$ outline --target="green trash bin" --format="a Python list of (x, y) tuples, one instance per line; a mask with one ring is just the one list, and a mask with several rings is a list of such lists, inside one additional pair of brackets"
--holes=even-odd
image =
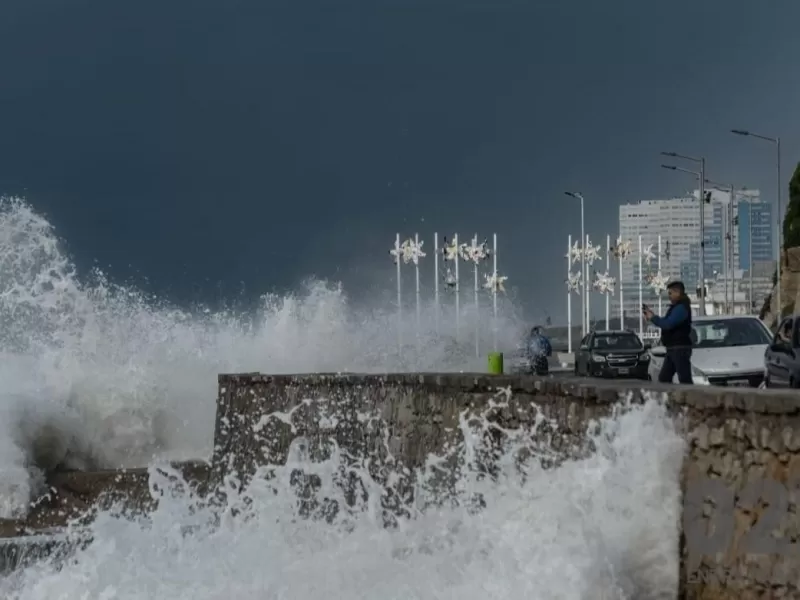
[(503, 357), (503, 353), (499, 352), (491, 352), (488, 356), (488, 370), (489, 374), (502, 375), (504, 370)]

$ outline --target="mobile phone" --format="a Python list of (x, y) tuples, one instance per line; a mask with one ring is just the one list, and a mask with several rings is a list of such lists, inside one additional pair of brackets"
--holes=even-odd
[(648, 308), (646, 304), (642, 304), (641, 307), (642, 312), (645, 312)]

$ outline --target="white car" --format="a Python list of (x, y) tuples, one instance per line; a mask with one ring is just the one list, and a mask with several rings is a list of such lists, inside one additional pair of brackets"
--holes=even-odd
[[(772, 334), (758, 317), (750, 315), (717, 315), (713, 316), (692, 317), (692, 375), (694, 384), (709, 385), (759, 387), (763, 380), (765, 371), (764, 360), (765, 352), (772, 339)], [(667, 350), (663, 346), (658, 345), (650, 349), (652, 359), (648, 370), (652, 381), (658, 381), (658, 376)], [(678, 383), (677, 374), (672, 381)]]

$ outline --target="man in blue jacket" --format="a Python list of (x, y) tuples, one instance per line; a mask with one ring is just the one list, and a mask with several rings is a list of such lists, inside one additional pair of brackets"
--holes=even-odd
[(666, 314), (662, 317), (655, 315), (647, 305), (642, 307), (645, 318), (661, 330), (661, 343), (666, 349), (666, 355), (658, 378), (659, 382), (666, 383), (672, 382), (676, 373), (681, 384), (693, 384), (691, 363), (692, 349), (692, 326), (691, 303), (685, 292), (684, 284), (678, 280), (669, 284), (667, 288), (670, 306)]
[(526, 343), (526, 352), (530, 366), (534, 373), (540, 375), (545, 375), (549, 373), (549, 364), (548, 359), (552, 354), (552, 348), (548, 338), (544, 334), (540, 326), (534, 326), (531, 330)]

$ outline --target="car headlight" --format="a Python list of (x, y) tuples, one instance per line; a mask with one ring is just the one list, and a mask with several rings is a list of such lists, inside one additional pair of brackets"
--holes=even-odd
[(601, 363), (606, 362), (606, 358), (604, 356), (600, 355), (592, 355), (592, 361), (594, 362)]
[(701, 370), (693, 365), (692, 366), (692, 379), (694, 384), (699, 385), (709, 385), (709, 383), (705, 373)]

